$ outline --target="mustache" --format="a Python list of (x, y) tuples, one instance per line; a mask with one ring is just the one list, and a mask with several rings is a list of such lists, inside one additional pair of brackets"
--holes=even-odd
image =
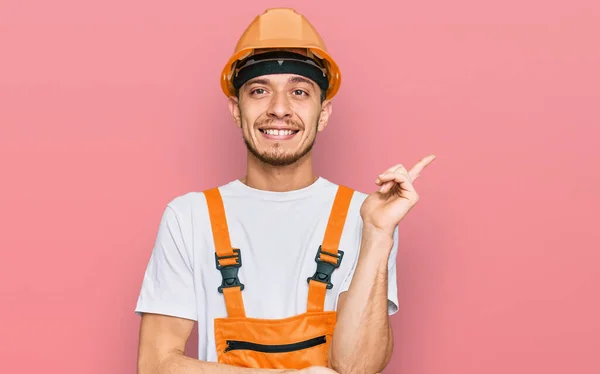
[(278, 120), (269, 118), (267, 118), (256, 122), (256, 127), (263, 127), (266, 125), (280, 125), (285, 124), (286, 126), (293, 127), (298, 129), (302, 129), (304, 128), (303, 124), (299, 121), (296, 121), (292, 119), (287, 118), (282, 120)]

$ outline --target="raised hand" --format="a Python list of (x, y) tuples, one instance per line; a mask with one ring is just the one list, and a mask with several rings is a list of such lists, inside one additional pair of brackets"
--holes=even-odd
[(418, 201), (419, 197), (413, 185), (414, 181), (419, 177), (423, 169), (435, 159), (435, 155), (428, 155), (407, 171), (403, 165), (399, 164), (393, 166), (378, 176), (376, 183), (379, 187), (378, 191), (372, 193), (366, 198), (361, 207), (360, 213), (365, 225), (370, 225), (371, 227), (392, 235), (395, 228), (403, 218)]

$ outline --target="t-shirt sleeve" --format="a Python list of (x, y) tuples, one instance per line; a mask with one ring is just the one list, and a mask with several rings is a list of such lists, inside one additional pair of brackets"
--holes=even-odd
[[(398, 250), (398, 227), (396, 227), (393, 234), (393, 245), (388, 260), (388, 280), (387, 284), (388, 292), (388, 315), (392, 315), (398, 312), (399, 306), (398, 298), (396, 262)], [(348, 291), (358, 262), (356, 260), (350, 273), (343, 283), (338, 293), (338, 295), (343, 292)], [(360, 234), (359, 236), (358, 245), (360, 245)]]
[(197, 312), (194, 288), (193, 263), (190, 254), (190, 248), (187, 248), (182, 226), (176, 211), (168, 204), (160, 221), (157, 235), (151, 256), (144, 275), (141, 289), (135, 310), (136, 314), (148, 313), (161, 314), (193, 320), (197, 320)]
[(396, 264), (398, 249), (398, 227), (394, 230), (393, 239), (393, 246), (389, 256), (388, 265), (388, 314), (391, 315), (395, 314), (399, 308), (398, 294), (397, 283), (397, 268)]

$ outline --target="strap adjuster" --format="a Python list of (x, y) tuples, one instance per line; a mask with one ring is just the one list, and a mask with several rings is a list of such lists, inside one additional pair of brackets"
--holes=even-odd
[[(319, 246), (315, 259), (317, 263), (317, 269), (314, 275), (306, 280), (309, 284), (311, 280), (327, 284), (326, 288), (329, 289), (333, 288), (333, 284), (331, 282), (331, 277), (334, 270), (340, 266), (344, 253), (344, 252), (338, 249), (338, 255), (322, 250), (322, 246)], [(338, 258), (335, 264), (322, 260), (320, 257), (321, 254), (325, 254), (331, 257)]]
[[(218, 287), (218, 292), (223, 293), (223, 288), (240, 287), (240, 291), (244, 289), (244, 284), (241, 283), (238, 277), (238, 271), (242, 264), (241, 253), (240, 249), (233, 249), (234, 255), (227, 256), (223, 256), (219, 257), (217, 253), (215, 253), (216, 268), (221, 272), (223, 280), (221, 286)], [(236, 263), (234, 264), (221, 266), (218, 260), (227, 259), (230, 258), (236, 258)]]

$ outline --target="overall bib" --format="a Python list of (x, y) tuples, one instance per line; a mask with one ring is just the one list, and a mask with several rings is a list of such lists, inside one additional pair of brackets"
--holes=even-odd
[(352, 196), (355, 191), (343, 186), (338, 186), (321, 247), (315, 249), (316, 273), (307, 279), (308, 287), (307, 309), (305, 313), (282, 319), (259, 319), (246, 316), (242, 294), (244, 286), (238, 277), (238, 271), (242, 264), (242, 250), (232, 247), (222, 199), (218, 188), (208, 189), (205, 193), (216, 252), (215, 255), (216, 267), (221, 272), (223, 280), (217, 291), (223, 294), (228, 317), (214, 319), (214, 330), (218, 362), (240, 367), (282, 369), (300, 369), (312, 366), (327, 366), (329, 350), (336, 321), (336, 311), (324, 311), (325, 296), (328, 289), (332, 289), (331, 276), (334, 270), (340, 266), (344, 254), (338, 247)]

